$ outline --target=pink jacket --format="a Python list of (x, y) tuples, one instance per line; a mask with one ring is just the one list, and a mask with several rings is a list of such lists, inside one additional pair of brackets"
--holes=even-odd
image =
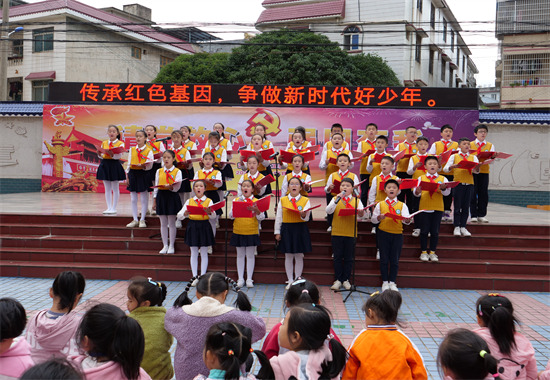
[(537, 378), (537, 366), (535, 358), (535, 352), (530, 342), (526, 337), (519, 333), (515, 333), (515, 339), (516, 345), (509, 356), (501, 353), (497, 343), (486, 326), (473, 331), (486, 341), (489, 347), (491, 354), (499, 361), (498, 366), (500, 379), (504, 380), (511, 379), (524, 380)]
[[(272, 357), (270, 361), (275, 376), (275, 380), (286, 380), (293, 376), (298, 379), (305, 378), (306, 375), (309, 380), (318, 380), (320, 375), (322, 362), (332, 362), (332, 354), (329, 348), (324, 344), (319, 350), (309, 350), (307, 357), (307, 361), (305, 369), (306, 372), (305, 377), (301, 372), (301, 361), (303, 356), (296, 352), (292, 351), (287, 352), (281, 355)], [(339, 375), (333, 379), (339, 379)]]
[(74, 310), (69, 313), (54, 319), (48, 318), (47, 315), (48, 310), (41, 310), (27, 324), (26, 338), (31, 347), (31, 356), (36, 363), (40, 363), (55, 357), (59, 357), (63, 358), (79, 354), (77, 345), (74, 338), (81, 320), (81, 315), (75, 312)]
[(15, 339), (9, 349), (0, 355), (0, 376), (18, 378), (29, 368), (33, 366), (34, 364), (30, 354), (30, 347), (24, 337), (20, 337)]
[(541, 371), (541, 372), (538, 379), (541, 380), (550, 380), (550, 360), (549, 360), (546, 367), (544, 371)]
[[(83, 372), (87, 380), (94, 380), (117, 379), (127, 379), (125, 376), (119, 363), (111, 361), (106, 362), (98, 367), (85, 369), (82, 368), (82, 362), (88, 357), (85, 355), (81, 355), (79, 356), (73, 356), (68, 359), (72, 361), (81, 368), (83, 369)], [(140, 374), (137, 380), (151, 380), (151, 377), (140, 367)]]

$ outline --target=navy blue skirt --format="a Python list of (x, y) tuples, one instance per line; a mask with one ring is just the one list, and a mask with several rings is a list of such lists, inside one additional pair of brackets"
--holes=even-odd
[(236, 247), (240, 247), (257, 246), (261, 245), (260, 242), (260, 236), (258, 235), (245, 235), (237, 234), (233, 233), (230, 239), (230, 245)]
[(122, 181), (126, 179), (126, 175), (122, 166), (119, 160), (109, 159), (102, 159), (97, 171), (97, 179), (107, 181)]
[[(217, 203), (220, 201), (220, 198), (218, 193), (217, 190), (210, 190), (205, 192), (205, 196), (210, 199), (211, 199), (212, 203), (212, 204)], [(222, 215), (223, 213), (222, 209), (219, 209), (214, 212), (218, 215)]]
[(312, 251), (309, 229), (307, 223), (303, 222), (304, 223), (282, 223), (281, 230), (281, 240), (279, 244), (279, 248), (282, 253), (304, 253)]
[(149, 171), (133, 169), (129, 169), (128, 176), (129, 184), (126, 189), (131, 192), (147, 192), (150, 185), (150, 176)]
[(222, 185), (223, 186), (219, 187), (219, 190), (225, 191), (227, 190), (226, 181), (230, 181), (234, 178), (234, 174), (233, 169), (231, 165), (227, 164), (221, 171), (222, 177)]
[(185, 244), (191, 247), (204, 247), (213, 246), (215, 242), (211, 224), (210, 224), (209, 220), (189, 220), (186, 230), (185, 237)]
[(157, 215), (175, 215), (181, 210), (182, 206), (181, 200), (179, 195), (177, 192), (173, 192), (169, 190), (159, 190), (157, 194), (156, 201), (156, 211)]

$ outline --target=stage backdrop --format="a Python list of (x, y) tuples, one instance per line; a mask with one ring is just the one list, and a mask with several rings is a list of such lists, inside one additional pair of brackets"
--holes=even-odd
[[(295, 127), (302, 126), (307, 129), (307, 139), (314, 145), (321, 145), (328, 140), (332, 123), (340, 123), (345, 128), (345, 140), (351, 143), (353, 151), (364, 137), (365, 126), (369, 123), (376, 123), (379, 127), (379, 133), (388, 136), (391, 148), (404, 140), (405, 127), (414, 126), (432, 143), (440, 138), (440, 127), (446, 123), (454, 127), (454, 140), (464, 136), (473, 137), (473, 127), (478, 121), (478, 110), (415, 109), (361, 108), (278, 107), (234, 106), (171, 106), (149, 105), (105, 105), (85, 104), (81, 105), (44, 105), (43, 128), (42, 191), (104, 191), (102, 182), (95, 179), (99, 159), (94, 146), (107, 139), (107, 125), (112, 124), (119, 126), (127, 149), (135, 144), (135, 132), (148, 124), (157, 125), (157, 138), (168, 137), (172, 131), (186, 125), (192, 128), (192, 139), (196, 141), (199, 148), (203, 148), (214, 123), (221, 122), (226, 126), (225, 134), (231, 141), (235, 149), (248, 143), (256, 125), (261, 124), (265, 126), (268, 136), (277, 150), (285, 148)], [(315, 161), (310, 163), (313, 180), (322, 179), (325, 175), (318, 169), (320, 150)], [(233, 166), (236, 178), (229, 184), (229, 188), (235, 188), (242, 171)], [(314, 194), (320, 195), (321, 186), (320, 182)], [(357, 173), (360, 166), (356, 164), (353, 171)], [(232, 161), (237, 162), (238, 158), (234, 156)]]

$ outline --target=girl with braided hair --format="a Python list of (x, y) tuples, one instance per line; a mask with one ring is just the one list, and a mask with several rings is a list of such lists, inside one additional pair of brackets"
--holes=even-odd
[[(251, 342), (255, 342), (261, 339), (266, 333), (265, 323), (262, 318), (250, 313), (252, 307), (248, 298), (245, 293), (241, 292), (235, 281), (218, 272), (209, 272), (199, 277), (193, 277), (187, 285), (184, 291), (176, 300), (173, 307), (167, 311), (165, 319), (165, 329), (177, 339), (177, 345), (174, 359), (176, 380), (192, 380), (196, 375), (208, 373), (208, 369), (204, 363), (202, 357), (205, 339), (211, 326), (224, 322), (238, 323), (252, 330)], [(237, 291), (237, 298), (235, 302), (236, 308), (225, 305), (225, 301), (229, 290)], [(188, 295), (191, 285), (198, 278), (196, 286), (197, 301), (192, 302)]]

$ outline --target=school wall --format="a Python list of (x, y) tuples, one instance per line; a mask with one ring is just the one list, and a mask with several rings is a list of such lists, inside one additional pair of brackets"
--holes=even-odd
[(509, 153), (515, 155), (507, 159), (498, 161), (491, 165), (489, 192), (490, 202), (522, 206), (531, 205), (550, 205), (550, 158), (548, 150), (550, 143), (550, 126), (515, 124), (487, 124), (489, 128), (487, 140), (494, 144), (497, 151)]
[(41, 191), (42, 134), (42, 117), (30, 116), (22, 117), (0, 116), (0, 130), (2, 134), (0, 141), (0, 193), (31, 192), (37, 192)]

